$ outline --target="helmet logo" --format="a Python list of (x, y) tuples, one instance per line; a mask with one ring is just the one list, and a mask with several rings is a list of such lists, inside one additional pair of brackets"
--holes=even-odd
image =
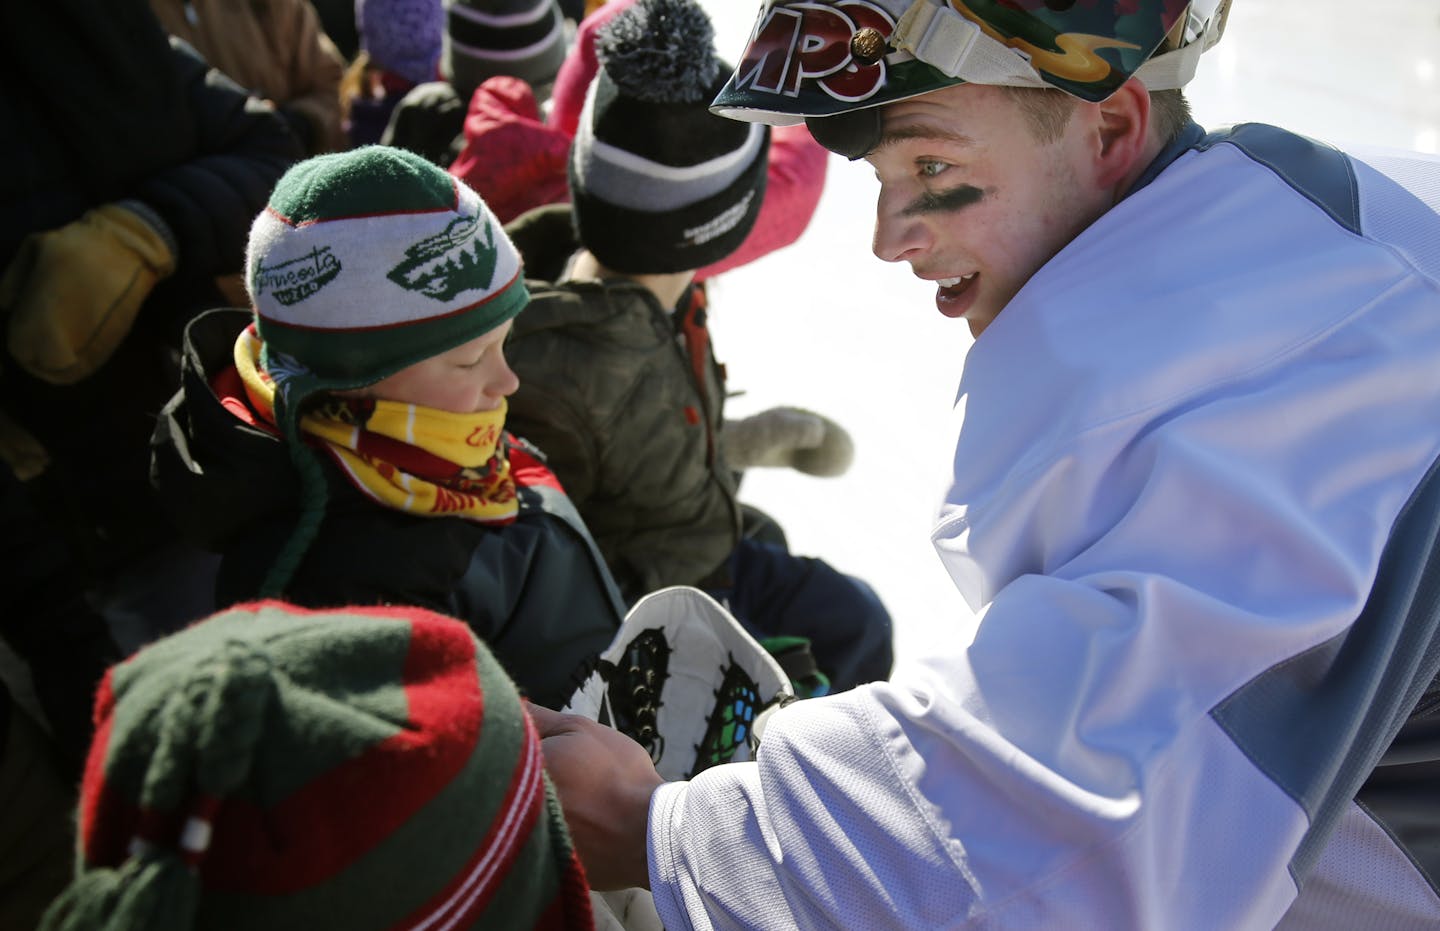
[[(1136, 44), (1113, 37), (1077, 32), (1061, 32), (1047, 25), (1027, 38), (1017, 27), (1036, 28), (1040, 20), (1012, 19), (1015, 32), (1002, 31), (994, 24), (1005, 21), (993, 8), (1017, 8), (1027, 11), (1043, 9), (1065, 11), (1075, 4), (1057, 4), (1049, 0), (948, 0), (950, 6), (958, 13), (978, 26), (989, 37), (1020, 52), (1036, 70), (1079, 84), (1119, 84), (1124, 77), (1112, 78), (1112, 65), (1095, 53), (1100, 48), (1139, 50)], [(1031, 38), (1044, 44), (1036, 44)]]
[(863, 101), (885, 86), (885, 64), (883, 60), (856, 62), (851, 49), (851, 39), (861, 30), (870, 30), (887, 39), (894, 31), (895, 22), (883, 9), (865, 0), (840, 0), (834, 4), (806, 0), (771, 6), (757, 29), (733, 77), (734, 88), (775, 95), (798, 96), (803, 81), (811, 80), (834, 99), (849, 102)]

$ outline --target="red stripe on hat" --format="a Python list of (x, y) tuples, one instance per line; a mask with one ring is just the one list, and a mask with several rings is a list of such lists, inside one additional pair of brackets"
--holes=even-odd
[(476, 852), (452, 881), (425, 905), (394, 927), (398, 931), (443, 931), (473, 924), (487, 907), (511, 870), (520, 851), (532, 834), (535, 824), (545, 807), (543, 764), (538, 736), (528, 715), (524, 715), (526, 753), (514, 771), (503, 802), (493, 821), (477, 845)]
[(124, 859), (137, 821), (134, 801), (121, 797), (105, 777), (105, 766), (113, 723), (114, 696), (111, 670), (106, 671), (97, 690), (94, 713), (96, 728), (87, 756), (83, 774), (78, 815), (81, 846), (86, 863), (92, 865), (115, 865)]
[(575, 931), (579, 929), (594, 931), (595, 923), (589, 888), (582, 864), (574, 850), (560, 866), (562, 870), (559, 892), (546, 909), (536, 920), (532, 931)]
[[(252, 894), (286, 894), (320, 884), (375, 848), (448, 785), (469, 760), (478, 742), (485, 702), (478, 678), (474, 639), (460, 622), (416, 608), (348, 609), (349, 612), (409, 620), (412, 634), (402, 676), (408, 709), (408, 726), (354, 758), (341, 763), (276, 804), (263, 806), (247, 799), (229, 798), (214, 823), (216, 843), (201, 865), (206, 888)], [(358, 799), (366, 800), (365, 817), (357, 817), (355, 807)]]

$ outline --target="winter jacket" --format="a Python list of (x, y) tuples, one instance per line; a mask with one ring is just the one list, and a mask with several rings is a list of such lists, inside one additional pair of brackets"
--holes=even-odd
[(974, 630), (934, 625), (923, 662), (892, 682), (792, 704), (770, 719), (756, 763), (721, 767), (657, 790), (650, 807), (650, 880), (664, 927), (1238, 929), (1418, 931), (1440, 927), (1440, 681), (1440, 612), (1434, 595), (1440, 567), (1440, 158), (1392, 152), (1351, 153), (1252, 123), (1207, 135), (1194, 125), (1129, 194), (1040, 268), (971, 347), (961, 378), (953, 479), (932, 536), (943, 563), (981, 620)]
[[(672, 315), (645, 286), (626, 280), (565, 280), (560, 268), (576, 246), (564, 205), (528, 214), (507, 228), (524, 258), (532, 301), (516, 320), (504, 351), (521, 384), (510, 400), (509, 424), (539, 447), (577, 505), (628, 601), (669, 584), (701, 585), (719, 568), (739, 540), (740, 524), (734, 476), (723, 461), (716, 438), (722, 421), (723, 375), (709, 347), (702, 290), (693, 289)], [(552, 284), (531, 276), (548, 273), (561, 280)]]
[[(304, 142), (307, 155), (345, 149), (346, 139), (341, 127), (339, 89), (347, 62), (322, 29), (320, 19), (309, 0), (149, 0), (164, 30), (192, 44), (208, 62), (257, 96), (273, 101)], [(192, 22), (187, 6), (196, 16)]]
[[(423, 517), (387, 508), (354, 488), (328, 458), (321, 457), (329, 491), (325, 512), (316, 537), (282, 596), (305, 606), (392, 603), (420, 605), (465, 620), (489, 646), (524, 691), (539, 703), (559, 708), (569, 696), (584, 665), (609, 644), (624, 610), (583, 523), (549, 471), (512, 438), (509, 454), (520, 500), (520, 515), (509, 525), (484, 525), (456, 517)], [(299, 512), (299, 477), (279, 436), (252, 420), (233, 366), (234, 340), (252, 318), (246, 311), (222, 309), (199, 316), (187, 331), (182, 388), (162, 412), (155, 433), (155, 483), (166, 506), (191, 538), (222, 553), (216, 600), (220, 607), (255, 597), (273, 561), (293, 531)]]
[(475, 91), (464, 116), (463, 131), (464, 147), (448, 168), (451, 174), (466, 181), (478, 192), (503, 224), (538, 206), (570, 202), (567, 163), (572, 138), (546, 125), (529, 84), (518, 78), (502, 74), (485, 80)]

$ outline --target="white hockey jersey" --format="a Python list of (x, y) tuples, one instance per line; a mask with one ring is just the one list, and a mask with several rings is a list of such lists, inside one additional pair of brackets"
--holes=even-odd
[(1422, 484), (1440, 451), (1440, 159), (1396, 153), (1349, 154), (1273, 128), (1250, 123), (1206, 136), (1195, 126), (1132, 193), (1039, 271), (973, 346), (960, 383), (953, 479), (933, 537), (942, 559), (981, 621), (973, 643), (941, 644), (911, 677), (792, 705), (772, 718), (756, 763), (726, 765), (660, 789), (651, 804), (650, 869), (656, 904), (667, 928), (1346, 929), (1440, 928), (1440, 709), (1436, 579), (1422, 559), (1440, 521), (1440, 480)]

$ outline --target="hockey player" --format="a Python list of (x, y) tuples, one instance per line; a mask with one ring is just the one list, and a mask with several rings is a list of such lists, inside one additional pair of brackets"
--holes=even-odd
[(593, 883), (649, 883), (666, 927), (1039, 928), (1434, 928), (1440, 921), (1435, 678), (1440, 651), (1429, 573), (1440, 492), (1430, 478), (1440, 452), (1440, 163), (1420, 155), (1347, 152), (1266, 125), (1244, 124), (1208, 133), (1190, 120), (1180, 90), (1225, 26), (1227, 0), (1068, 3), (976, 0), (768, 0), (718, 110), (746, 120), (805, 121), (828, 148), (867, 162), (880, 181), (873, 251), (936, 283), (936, 309), (966, 322), (976, 339), (963, 368), (954, 477), (933, 535), (943, 561), (981, 620), (973, 643), (932, 643), (924, 667), (897, 680), (788, 706), (770, 719), (756, 762), (714, 768), (689, 781), (661, 784), (630, 744), (577, 719), (541, 714), (547, 757)]

